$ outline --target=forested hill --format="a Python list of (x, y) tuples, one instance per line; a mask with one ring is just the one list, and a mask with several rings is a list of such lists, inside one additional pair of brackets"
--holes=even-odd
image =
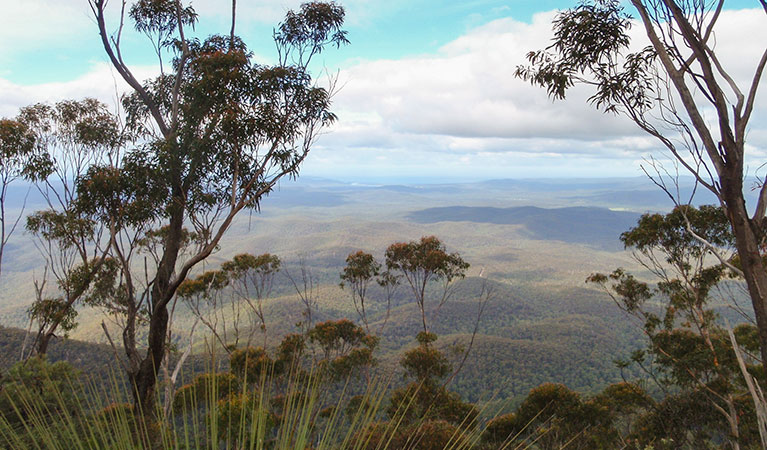
[[(49, 362), (65, 361), (70, 363), (80, 374), (84, 375), (89, 382), (93, 382), (101, 387), (111, 388), (113, 380), (123, 380), (124, 374), (123, 369), (116, 359), (114, 350), (108, 345), (66, 338), (55, 338), (52, 342), (46, 356)], [(21, 348), (24, 344), (25, 330), (11, 327), (0, 326), (0, 379), (7, 369), (19, 362)], [(195, 354), (187, 358), (181, 376), (182, 380), (187, 380), (195, 375), (210, 369), (210, 364), (205, 356)], [(117, 347), (118, 354), (123, 357), (124, 353), (123, 348)], [(178, 356), (174, 354), (171, 358), (173, 365)], [(30, 341), (35, 337), (30, 335)]]
[[(117, 366), (113, 350), (107, 345), (81, 341), (72, 339), (57, 339), (52, 341), (48, 355), (48, 359), (52, 361), (68, 361), (79, 370), (85, 373), (109, 379), (110, 374), (120, 370)], [(17, 328), (0, 326), (0, 373), (19, 361), (21, 349), (24, 343), (25, 331)]]
[(619, 250), (621, 247), (618, 239), (621, 233), (636, 225), (639, 214), (633, 212), (615, 211), (603, 208), (591, 207), (542, 208), (530, 206), (503, 208), (487, 207), (448, 206), (431, 208), (414, 211), (407, 216), (410, 220), (420, 223), (453, 222), (472, 222), (508, 225), (522, 225), (532, 239), (555, 240), (571, 243), (584, 244), (607, 250)]

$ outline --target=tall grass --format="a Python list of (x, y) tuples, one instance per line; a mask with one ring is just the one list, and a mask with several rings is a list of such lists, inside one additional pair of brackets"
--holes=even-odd
[[(43, 376), (40, 383), (18, 386), (12, 393), (0, 391), (7, 401), (6, 412), (0, 415), (0, 448), (19, 449), (83, 450), (92, 449), (276, 449), (346, 449), (355, 450), (403, 448), (402, 431), (411, 402), (402, 404), (388, 420), (383, 419), (391, 387), (391, 378), (375, 378), (367, 383), (362, 394), (352, 397), (349, 380), (341, 387), (331, 390), (321, 369), (314, 368), (307, 371), (295, 370), (278, 378), (272, 370), (264, 370), (255, 381), (247, 382), (226, 373), (210, 372), (197, 377), (194, 382), (178, 390), (172, 408), (165, 414), (159, 400), (152, 421), (147, 422), (134, 412), (123, 385), (113, 376), (107, 384), (71, 378), (64, 383)], [(446, 448), (458, 450), (473, 448), (477, 445), (482, 429), (476, 418), (468, 418), (453, 431)], [(410, 448), (418, 448), (424, 421), (406, 425), (415, 432), (403, 443)]]

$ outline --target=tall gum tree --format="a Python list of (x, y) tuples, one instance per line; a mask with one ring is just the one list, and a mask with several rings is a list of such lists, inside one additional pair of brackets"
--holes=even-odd
[[(163, 229), (163, 238), (154, 267), (134, 272), (135, 245), (114, 245), (113, 257), (119, 262), (120, 276), (114, 276), (115, 290), (134, 310), (134, 320), (140, 306), (148, 324), (146, 351), (140, 351), (130, 326), (123, 333), (123, 341), (128, 358), (127, 372), (134, 389), (135, 403), (146, 414), (151, 414), (157, 374), (165, 352), (169, 304), (174, 301), (176, 290), (196, 265), (205, 260), (216, 248), (237, 214), (245, 209), (258, 209), (261, 200), (283, 178), (294, 178), (321, 129), (336, 120), (330, 109), (332, 89), (317, 87), (308, 70), (313, 58), (327, 47), (349, 43), (342, 28), (344, 9), (335, 3), (310, 2), (302, 5), (300, 11), (288, 12), (284, 22), (274, 32), (279, 61), (273, 66), (256, 64), (244, 42), (236, 35), (236, 1), (231, 2), (231, 27), (226, 33), (199, 40), (190, 35), (198, 14), (179, 0), (143, 0), (120, 3), (116, 30), (107, 27), (107, 0), (88, 0), (103, 47), (113, 67), (133, 91), (122, 99), (128, 127), (139, 136), (140, 145), (128, 151), (120, 167), (95, 166), (81, 182), (83, 203), (93, 215), (121, 229)], [(160, 75), (151, 80), (138, 81), (121, 51), (121, 36), (130, 21), (138, 32), (146, 34), (159, 61)], [(185, 225), (204, 240), (192, 252), (182, 253)], [(145, 201), (135, 190), (145, 189), (154, 201)], [(145, 278), (141, 295), (137, 279)], [(137, 178), (146, 181), (143, 187), (134, 182)]]
[[(762, 363), (767, 369), (767, 274), (763, 252), (765, 241), (765, 213), (767, 209), (767, 178), (756, 178), (757, 202), (749, 211), (744, 194), (746, 170), (746, 142), (748, 127), (756, 108), (758, 92), (767, 62), (767, 43), (762, 43), (762, 53), (755, 56), (748, 82), (739, 84), (736, 77), (717, 52), (717, 25), (721, 20), (726, 1), (630, 0), (641, 26), (651, 45), (639, 51), (631, 51), (628, 30), (635, 23), (617, 0), (589, 0), (572, 9), (559, 12), (553, 23), (553, 42), (548, 48), (527, 54), (530, 65), (517, 68), (515, 75), (546, 89), (550, 97), (561, 100), (574, 85), (587, 85), (596, 89), (589, 100), (596, 108), (626, 116), (645, 132), (657, 139), (677, 163), (695, 177), (698, 184), (714, 194), (723, 208), (733, 231), (739, 264), (732, 268), (741, 274), (747, 283), (760, 336)], [(764, 11), (764, 25), (767, 25), (767, 0), (757, 0), (753, 5)]]

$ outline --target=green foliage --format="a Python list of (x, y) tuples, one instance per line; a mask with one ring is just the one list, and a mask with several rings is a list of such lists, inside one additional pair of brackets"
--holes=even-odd
[[(675, 161), (694, 177), (696, 185), (702, 186), (715, 195), (722, 208), (679, 206), (669, 215), (645, 215), (637, 228), (624, 234), (622, 240), (644, 259), (642, 263), (659, 278), (657, 293), (667, 298), (662, 319), (648, 312), (639, 312), (651, 341), (661, 325), (667, 333), (677, 326), (691, 329), (700, 335), (712, 358), (713, 367), (707, 371), (690, 368), (691, 376), (712, 396), (711, 400), (731, 426), (726, 438), (734, 449), (738, 447), (738, 421), (728, 370), (718, 361), (723, 357), (716, 343), (716, 316), (707, 306), (710, 289), (719, 283), (726, 268), (745, 279), (759, 329), (761, 366), (767, 369), (767, 324), (764, 319), (766, 274), (763, 257), (763, 226), (767, 186), (759, 184), (758, 205), (749, 212), (743, 190), (746, 132), (765, 66), (758, 63), (749, 85), (739, 87), (719, 60), (715, 48), (716, 24), (724, 3), (631, 1), (650, 46), (638, 52), (631, 53), (628, 29), (633, 23), (617, 0), (593, 0), (559, 13), (554, 20), (554, 42), (545, 50), (527, 54), (532, 67), (517, 67), (516, 75), (546, 89), (552, 98), (564, 98), (567, 90), (578, 83), (596, 88), (590, 100), (597, 108), (625, 115), (641, 129), (658, 140)], [(648, 173), (658, 187), (674, 200), (670, 179), (679, 180), (653, 159)], [(703, 256), (707, 254), (719, 260), (723, 267), (709, 266)], [(717, 118), (710, 121), (703, 111), (711, 106)], [(619, 301), (631, 313), (634, 304)], [(734, 241), (737, 245), (737, 259), (731, 254)], [(663, 363), (667, 367), (678, 358), (667, 358)], [(676, 338), (691, 343), (687, 336), (679, 333)], [(654, 249), (663, 254), (664, 259), (653, 255)], [(671, 377), (681, 382), (679, 370)], [(680, 196), (678, 182), (675, 203)], [(604, 284), (604, 278), (591, 280)], [(668, 266), (673, 274), (664, 273)]]
[[(142, 160), (143, 155), (130, 153), (123, 158), (121, 167), (106, 165), (92, 166), (78, 179), (76, 188), (78, 196), (75, 204), (78, 212), (91, 220), (110, 224), (118, 230), (122, 230), (134, 228), (139, 230), (147, 228), (155, 221), (165, 216), (164, 203), (167, 199), (167, 190), (151, 166), (147, 167), (146, 162)], [(141, 245), (142, 241), (135, 244)]]
[(634, 248), (642, 252), (647, 252), (660, 248), (666, 255), (666, 261), (672, 264), (676, 264), (683, 259), (696, 258), (710, 251), (709, 247), (693, 235), (690, 230), (698, 236), (713, 245), (722, 248), (727, 248), (734, 245), (734, 239), (727, 219), (721, 207), (709, 205), (703, 205), (698, 208), (687, 205), (676, 206), (669, 214), (643, 214), (635, 227), (621, 235), (621, 240), (627, 248)]
[(760, 347), (758, 333), (758, 329), (754, 325), (745, 323), (744, 324), (740, 324), (733, 329), (736, 338), (736, 342), (744, 349), (755, 354), (759, 351)]
[(231, 393), (228, 397), (219, 401), (217, 406), (218, 412), (217, 418), (218, 424), (218, 441), (223, 442), (228, 442), (239, 447), (255, 446), (257, 442), (252, 442), (252, 433), (245, 433), (244, 430), (250, 430), (256, 424), (260, 429), (273, 430), (278, 424), (278, 417), (272, 412), (267, 410), (259, 403), (262, 398), (247, 392)]
[[(399, 363), (405, 370), (405, 376), (415, 379), (410, 384), (396, 389), (392, 392), (386, 413), (389, 418), (389, 424), (400, 423), (404, 426), (390, 437), (395, 446), (425, 448), (439, 448), (460, 447), (467, 444), (460, 430), (468, 430), (475, 425), (479, 410), (473, 405), (463, 401), (457, 393), (451, 392), (440, 381), (451, 372), (452, 366), (443, 353), (432, 345), (438, 337), (432, 333), (422, 332), (417, 335), (419, 346), (405, 353)], [(371, 445), (380, 443), (382, 438), (375, 427), (368, 430)]]
[[(171, 44), (169, 38), (176, 29), (178, 21), (176, 2), (169, 0), (140, 0), (131, 6), (129, 11), (129, 15), (132, 20), (137, 31), (144, 33), (151, 37), (152, 34), (158, 34), (161, 45), (166, 46)], [(191, 6), (180, 8), (181, 22), (186, 26), (193, 26), (197, 19), (197, 15)]]
[(401, 366), (405, 369), (405, 374), (420, 383), (434, 383), (445, 377), (451, 372), (452, 368), (451, 364), (442, 352), (427, 343), (421, 343), (419, 346), (406, 352), (400, 361)]
[[(343, 289), (348, 285), (351, 291), (353, 304), (361, 320), (369, 331), (368, 318), (366, 307), (366, 299), (368, 287), (375, 277), (380, 285), (385, 286), (395, 285), (397, 280), (388, 272), (381, 274), (381, 264), (377, 262), (371, 254), (362, 251), (358, 251), (348, 255), (346, 259), (346, 265), (340, 275), (341, 282), (339, 286)], [(387, 302), (387, 308), (390, 308), (390, 296)]]
[(95, 224), (90, 220), (79, 216), (70, 211), (58, 212), (54, 210), (42, 210), (29, 215), (27, 219), (26, 227), (29, 232), (53, 243), (63, 250), (74, 248), (83, 238), (88, 238), (94, 232)]
[(3, 187), (3, 200), (5, 200), (5, 187), (19, 177), (33, 178), (35, 173), (39, 172), (44, 167), (35, 167), (36, 143), (35, 135), (27, 124), (18, 120), (8, 119), (0, 119), (0, 181)]
[(378, 341), (376, 337), (367, 334), (363, 328), (346, 319), (335, 321), (320, 322), (307, 332), (309, 342), (318, 346), (322, 356), (321, 360), (314, 362), (321, 367), (327, 369), (333, 379), (346, 379), (360, 370), (375, 365), (375, 359), (372, 354), (377, 345)]
[(361, 448), (372, 450), (380, 448), (388, 448), (397, 449), (414, 448), (428, 450), (441, 450), (451, 448), (471, 447), (464, 441), (468, 441), (465, 436), (461, 436), (461, 430), (455, 425), (443, 420), (430, 420), (419, 424), (404, 426), (393, 435), (388, 431), (389, 423), (379, 423), (367, 429), (363, 435), (358, 438), (362, 441), (366, 441), (366, 445)]
[(256, 348), (250, 347), (240, 349), (236, 349), (230, 356), (230, 370), (240, 378), (248, 383), (254, 383), (260, 380), (263, 373), (269, 370), (272, 366), (273, 362), (269, 357), (264, 349), (260, 347)]
[(584, 400), (577, 394), (560, 384), (546, 383), (532, 390), (527, 397), (513, 413), (497, 417), (490, 422), (483, 436), (483, 442), (500, 445), (507, 442), (514, 442), (518, 445), (536, 445), (542, 448), (560, 448), (564, 446), (581, 449), (592, 448), (609, 448), (618, 444), (612, 425), (612, 417), (607, 409), (593, 400)]
[(469, 266), (457, 253), (447, 253), (443, 243), (434, 236), (421, 237), (420, 241), (412, 241), (408, 243), (401, 242), (390, 245), (386, 251), (386, 264), (388, 269), (402, 272), (408, 279), (413, 279), (416, 284), (427, 283), (433, 279), (451, 281), (457, 278), (463, 278)]
[[(107, 224), (100, 224), (82, 207), (88, 199), (82, 200), (77, 185), (95, 165), (117, 158), (120, 148), (127, 139), (116, 117), (109, 112), (105, 105), (94, 99), (86, 99), (80, 101), (66, 100), (52, 105), (38, 104), (22, 108), (17, 120), (25, 124), (34, 136), (36, 152), (32, 180), (36, 182), (39, 191), (48, 204), (48, 208), (31, 214), (26, 218), (26, 228), (38, 242), (38, 248), (45, 259), (46, 267), (42, 279), (35, 280), (36, 294), (35, 304), (29, 311), (31, 320), (38, 323), (38, 335), (34, 352), (44, 354), (47, 350), (48, 342), (60, 328), (66, 333), (75, 326), (74, 312), (107, 260), (101, 251), (103, 244), (111, 245), (111, 239), (103, 234)], [(50, 273), (55, 279), (59, 291), (53, 294), (45, 290), (46, 278)]]
[(637, 447), (649, 445), (653, 442), (664, 440), (673, 442), (677, 447), (698, 448), (706, 448), (715, 436), (727, 435), (727, 428), (722, 422), (720, 414), (713, 408), (712, 404), (706, 397), (705, 393), (700, 391), (689, 393), (668, 396), (637, 419), (633, 425), (633, 430), (631, 438)]
[(257, 256), (249, 254), (239, 254), (234, 256), (232, 260), (226, 262), (221, 265), (221, 269), (233, 278), (242, 278), (252, 271), (256, 276), (265, 277), (274, 274), (280, 270), (281, 262), (278, 256), (267, 253)]
[[(623, 233), (621, 240), (659, 280), (655, 289), (619, 268), (609, 275), (595, 274), (586, 279), (603, 287), (622, 309), (642, 320), (649, 343), (646, 351), (635, 351), (631, 358), (661, 390), (665, 397), (636, 418), (633, 433), (644, 443), (666, 439), (680, 445), (685, 444), (697, 447), (711, 440), (726, 439), (732, 445), (749, 443), (754, 438), (746, 432), (754, 418), (753, 412), (746, 420), (744, 406), (738, 398), (747, 396), (741, 372), (727, 332), (720, 324), (717, 315), (709, 306), (711, 291), (728, 276), (723, 264), (709, 265), (714, 252), (726, 255), (734, 242), (729, 225), (721, 207), (704, 206), (699, 209), (689, 206), (679, 206), (667, 215), (653, 214), (643, 215), (635, 228)], [(750, 325), (740, 325), (736, 339), (745, 343), (752, 352), (759, 353), (760, 346)], [(749, 356), (750, 373), (760, 375), (755, 358)], [(662, 316), (654, 312), (653, 300), (661, 302)]]
[[(68, 363), (64, 362), (48, 363), (45, 358), (36, 357), (19, 362), (9, 369), (0, 379), (0, 416), (4, 417), (8, 424), (14, 428), (22, 426), (34, 417), (44, 423), (52, 423), (59, 414), (73, 414), (77, 412), (80, 386), (77, 379), (80, 373)], [(36, 403), (29, 403), (24, 400), (30, 396), (34, 396)]]
[(310, 54), (319, 53), (328, 42), (338, 47), (348, 44), (347, 32), (341, 29), (345, 13), (343, 8), (334, 2), (325, 3), (317, 2), (303, 3), (299, 12), (290, 11), (279, 28), (275, 38), (278, 43), (283, 46), (293, 46), (301, 48), (308, 45), (315, 47)]
[(630, 415), (649, 408), (654, 404), (654, 400), (638, 385), (634, 383), (624, 382), (609, 385), (597, 395), (594, 397), (594, 401), (598, 404), (609, 409), (612, 414), (617, 417)]
[(346, 282), (353, 286), (360, 285), (360, 290), (372, 279), (380, 274), (381, 266), (371, 254), (364, 252), (360, 250), (355, 253), (350, 253), (346, 259), (346, 265), (340, 275), (342, 281), (341, 286), (343, 288)]
[(204, 373), (197, 376), (188, 384), (182, 386), (176, 390), (173, 399), (173, 408), (177, 411), (186, 411), (191, 409), (192, 405), (203, 406), (220, 400), (240, 391), (240, 378), (238, 378), (239, 373), (221, 372), (217, 373)]
[[(273, 68), (252, 63), (252, 54), (238, 37), (214, 35), (201, 42), (187, 41), (188, 54), (175, 60), (175, 69), (181, 72), (181, 88), (179, 92), (179, 129), (176, 142), (155, 141), (145, 150), (137, 150), (136, 159), (157, 173), (152, 178), (163, 184), (155, 190), (167, 192), (180, 176), (184, 178), (181, 187), (187, 193), (186, 207), (193, 211), (206, 211), (215, 204), (230, 202), (232, 193), (229, 189), (235, 176), (235, 196), (251, 208), (257, 207), (262, 196), (269, 193), (274, 180), (267, 178), (273, 168), (283, 174), (296, 175), (299, 164), (308, 149), (295, 149), (291, 144), (300, 140), (305, 127), (330, 123), (336, 118), (329, 112), (329, 96), (325, 90), (311, 85), (311, 78), (303, 64), (288, 65), (286, 60)], [(152, 116), (152, 110), (140, 92), (127, 96), (123, 103), (128, 115), (128, 124), (138, 131), (149, 132), (144, 121)], [(162, 76), (142, 86), (150, 97), (165, 108), (169, 108), (175, 77)], [(322, 38), (329, 30), (339, 33), (344, 11), (339, 7), (329, 11), (332, 15), (323, 17), (331, 23), (312, 21), (307, 26), (322, 26), (315, 38)], [(172, 21), (164, 18), (166, 2), (143, 2), (150, 6), (158, 5), (162, 11), (147, 10), (146, 14), (164, 24), (152, 31), (166, 32)], [(324, 41), (286, 40), (285, 58), (294, 51), (304, 51), (298, 44), (324, 48)], [(266, 158), (256, 157), (264, 145), (271, 147)], [(302, 13), (292, 14), (288, 17), (303, 17)], [(148, 27), (143, 20), (137, 26)], [(186, 16), (195, 17), (191, 10)]]
[(62, 298), (57, 298), (42, 298), (35, 301), (29, 308), (27, 312), (31, 320), (37, 321), (43, 327), (50, 323), (57, 322), (65, 338), (69, 333), (77, 327), (77, 310)]
[(635, 53), (628, 52), (630, 40), (628, 32), (631, 26), (631, 18), (624, 11), (620, 2), (613, 0), (598, 0), (591, 2), (584, 2), (571, 9), (561, 11), (553, 21), (554, 31), (553, 43), (544, 50), (532, 51), (526, 54), (531, 66), (518, 66), (515, 72), (516, 76), (546, 89), (549, 96), (558, 99), (564, 99), (568, 90), (579, 82), (587, 80), (597, 90), (588, 100), (595, 106), (608, 112), (621, 112), (638, 118), (655, 106), (657, 68), (656, 64), (657, 54), (653, 47), (647, 47)]
[(298, 359), (303, 353), (306, 347), (306, 341), (303, 335), (294, 333), (285, 336), (278, 346), (277, 353), (277, 361), (289, 364)]
[[(78, 212), (110, 232), (106, 253), (120, 261), (114, 292), (121, 293), (110, 307), (112, 313), (122, 313), (123, 341), (128, 358), (128, 374), (136, 390), (136, 398), (148, 415), (160, 364), (166, 352), (169, 310), (180, 286), (182, 297), (209, 300), (228, 283), (241, 279), (249, 261), (238, 258), (228, 270), (206, 273), (184, 285), (191, 270), (215, 251), (236, 215), (244, 209), (257, 209), (281, 178), (296, 178), (318, 131), (337, 119), (330, 111), (331, 92), (316, 85), (307, 67), (312, 57), (327, 46), (347, 43), (342, 27), (345, 9), (332, 3), (312, 2), (302, 6), (300, 12), (290, 12), (273, 35), (278, 48), (278, 61), (273, 67), (256, 63), (250, 50), (232, 27), (229, 35), (211, 35), (204, 39), (188, 38), (184, 28), (193, 28), (198, 16), (192, 7), (177, 1), (151, 0), (134, 2), (127, 12), (136, 30), (148, 36), (160, 61), (159, 75), (143, 82), (136, 80), (121, 58), (120, 39), (111, 39), (105, 20), (106, 0), (89, 1), (107, 56), (133, 91), (122, 98), (126, 130), (133, 146), (119, 146), (120, 151), (108, 157), (89, 161), (74, 183), (79, 201)], [(271, 259), (251, 268), (261, 276), (278, 271), (280, 261)], [(146, 353), (136, 339), (145, 318), (148, 326)], [(140, 265), (135, 258), (143, 252), (154, 257)], [(228, 337), (216, 335), (222, 346), (229, 348)], [(100, 244), (100, 235), (85, 241), (92, 246)], [(192, 224), (194, 233), (184, 230), (184, 224)], [(162, 61), (169, 55), (173, 60), (166, 67)], [(260, 305), (256, 312), (265, 328)]]
[(385, 253), (387, 272), (394, 273), (400, 273), (407, 281), (412, 290), (416, 302), (421, 313), (423, 331), (428, 333), (427, 317), (427, 288), (435, 283), (442, 283), (441, 294), (437, 300), (436, 311), (446, 302), (450, 295), (449, 287), (454, 280), (463, 279), (469, 266), (457, 253), (448, 253), (443, 243), (436, 236), (424, 236), (419, 241), (403, 242), (394, 243), (389, 246)]
[[(36, 139), (34, 134), (25, 123), (15, 120), (0, 118), (0, 270), (2, 266), (2, 262), (6, 246), (19, 221), (13, 221), (7, 215), (8, 188), (19, 178), (33, 179), (41, 172), (46, 170), (44, 163), (40, 165), (38, 159), (39, 154), (36, 150)], [(17, 217), (21, 219), (23, 211)]]
[(400, 420), (406, 424), (411, 424), (431, 420), (442, 420), (457, 426), (465, 424), (471, 424), (477, 418), (479, 411), (476, 406), (470, 403), (463, 401), (457, 393), (448, 391), (444, 386), (435, 384), (422, 384), (414, 382), (393, 391), (386, 412), (391, 420)]
[(181, 284), (177, 290), (177, 295), (182, 298), (186, 298), (199, 295), (206, 297), (212, 295), (211, 292), (223, 289), (229, 281), (226, 273), (220, 270), (216, 270), (205, 272), (193, 279), (187, 279)]
[(356, 346), (361, 344), (366, 336), (365, 332), (358, 326), (346, 319), (342, 319), (337, 321), (331, 321), (319, 323), (308, 332), (309, 341), (319, 345), (326, 358), (329, 358), (334, 352), (343, 353), (347, 346)]
[[(193, 383), (179, 390), (172, 414), (148, 425), (144, 416), (135, 414), (134, 407), (125, 402), (118, 387), (89, 393), (90, 401), (72, 399), (72, 388), (82, 386), (66, 364), (50, 365), (29, 360), (29, 366), (14, 368), (3, 382), (0, 398), (4, 402), (0, 411), (0, 446), (22, 450), (36, 448), (59, 450), (71, 448), (179, 449), (200, 448), (222, 448), (289, 449), (298, 448), (333, 449), (353, 449), (370, 448), (355, 439), (373, 424), (387, 390), (387, 382), (371, 382), (346, 416), (338, 413), (346, 402), (343, 392), (337, 397), (328, 397), (314, 371), (309, 369), (309, 376), (284, 379), (264, 376), (250, 388), (241, 385), (232, 373), (208, 373), (197, 377)], [(382, 429), (389, 436), (397, 431), (396, 423)], [(29, 386), (19, 391), (22, 377)], [(378, 448), (396, 448), (385, 444)], [(19, 411), (29, 412), (22, 416)]]

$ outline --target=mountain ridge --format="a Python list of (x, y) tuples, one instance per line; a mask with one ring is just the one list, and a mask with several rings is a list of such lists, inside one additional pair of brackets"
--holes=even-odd
[(413, 211), (406, 216), (409, 220), (419, 223), (456, 222), (470, 222), (506, 225), (522, 225), (531, 238), (541, 240), (556, 240), (571, 243), (590, 245), (605, 250), (620, 250), (619, 235), (635, 225), (641, 214), (625, 211), (616, 211), (605, 208), (586, 206), (578, 206), (558, 208), (544, 208), (533, 206), (523, 206), (503, 208), (483, 206), (449, 206), (429, 208)]

